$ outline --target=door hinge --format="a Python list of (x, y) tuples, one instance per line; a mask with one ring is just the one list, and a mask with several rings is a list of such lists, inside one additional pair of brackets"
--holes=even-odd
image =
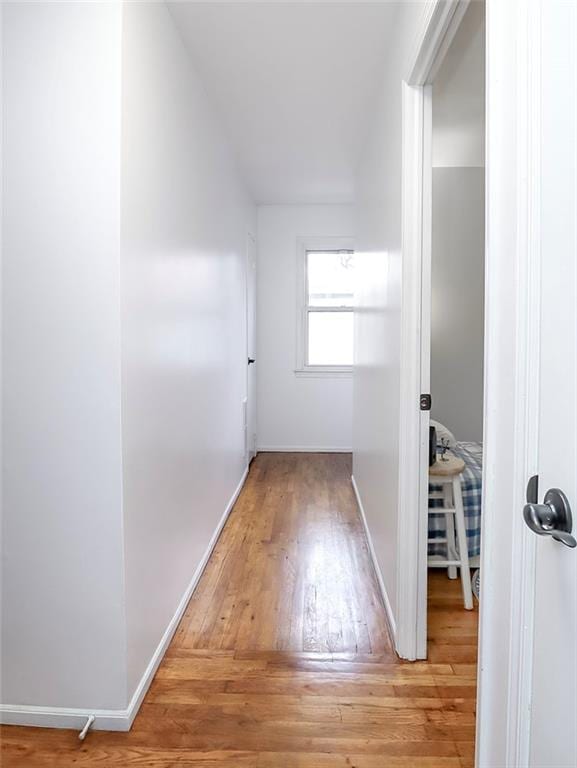
[(420, 411), (430, 411), (432, 404), (432, 399), (431, 394), (426, 393), (420, 395)]

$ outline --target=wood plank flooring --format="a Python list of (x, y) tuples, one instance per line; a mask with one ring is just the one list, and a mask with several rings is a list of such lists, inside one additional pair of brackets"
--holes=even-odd
[(450, 582), (442, 572), (430, 573), (429, 620), (430, 634), (429, 661), (410, 664), (399, 661), (392, 650), (383, 609), (350, 482), (351, 456), (335, 454), (258, 454), (247, 481), (132, 728), (129, 733), (91, 732), (82, 744), (75, 732), (13, 727), (1, 728), (2, 768), (130, 767), (227, 768), (463, 768), (473, 765), (477, 613), (463, 611), (458, 581)]

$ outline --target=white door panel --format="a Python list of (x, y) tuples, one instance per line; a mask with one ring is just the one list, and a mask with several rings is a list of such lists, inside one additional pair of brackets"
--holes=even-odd
[[(561, 488), (573, 509), (572, 536), (577, 536), (577, 223), (577, 0), (487, 0), (487, 242), (485, 442), (477, 757), (477, 768), (575, 768), (577, 764), (577, 549), (531, 531), (523, 521), (525, 486), (531, 474), (539, 475), (539, 503), (549, 488)], [(527, 509), (527, 513), (544, 513), (544, 509)]]
[[(540, 501), (548, 488), (558, 487), (567, 494), (575, 516), (577, 509), (577, 121), (577, 3), (566, 0), (544, 0), (541, 4), (541, 162), (540, 166), (541, 316), (539, 450)], [(577, 552), (545, 536), (538, 537), (536, 565), (530, 763), (534, 767), (561, 768), (577, 766)]]
[(256, 368), (257, 362), (248, 363), (248, 359), (256, 361), (256, 243), (254, 237), (249, 234), (247, 240), (247, 261), (246, 274), (247, 284), (246, 289), (247, 325), (247, 399), (246, 422), (246, 443), (247, 461), (250, 462), (256, 454), (256, 432), (257, 428), (256, 417)]

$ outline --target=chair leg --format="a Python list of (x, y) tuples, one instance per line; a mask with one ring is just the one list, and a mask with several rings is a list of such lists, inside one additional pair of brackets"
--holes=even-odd
[[(457, 559), (456, 554), (456, 543), (455, 536), (454, 515), (448, 512), (445, 516), (445, 521), (447, 544), (447, 560), (453, 560)], [(455, 504), (455, 499), (453, 498), (452, 487), (451, 483), (445, 483), (443, 487), (444, 498), (443, 503), (446, 508), (454, 508)], [(453, 580), (457, 578), (457, 570), (456, 566), (449, 566), (447, 570), (448, 578)]]
[(453, 479), (453, 492), (455, 504), (455, 521), (457, 532), (459, 550), (460, 568), (460, 573), (465, 607), (468, 611), (473, 609), (473, 602), (467, 540), (466, 534), (463, 503), (460, 479), (458, 476)]

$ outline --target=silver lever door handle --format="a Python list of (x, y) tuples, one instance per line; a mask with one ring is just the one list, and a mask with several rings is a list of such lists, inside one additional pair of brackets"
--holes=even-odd
[(524, 520), (529, 528), (538, 535), (549, 535), (555, 540), (571, 548), (576, 548), (577, 540), (571, 535), (572, 525), (572, 516), (568, 499), (562, 491), (554, 488), (547, 491), (543, 504), (533, 503), (526, 504), (523, 511)]

